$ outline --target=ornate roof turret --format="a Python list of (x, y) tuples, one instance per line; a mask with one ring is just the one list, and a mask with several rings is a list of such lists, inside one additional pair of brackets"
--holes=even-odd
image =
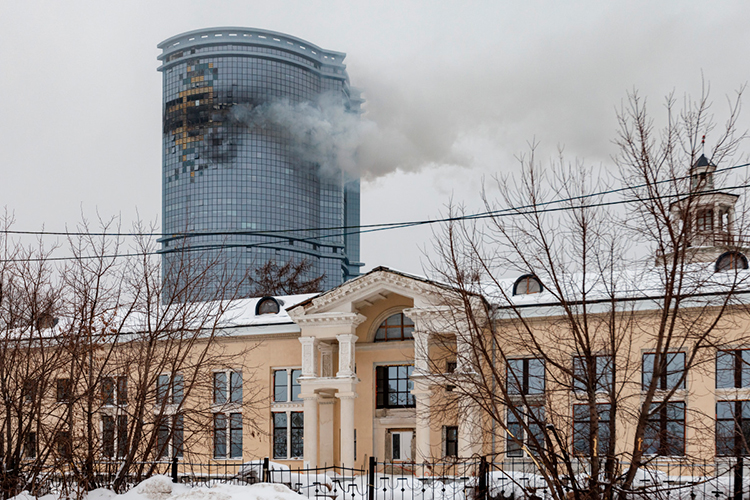
[(691, 184), (691, 189), (704, 190), (709, 190), (714, 189), (713, 174), (717, 167), (703, 154), (697, 160), (690, 168)]
[(691, 262), (712, 262), (727, 252), (739, 250), (743, 243), (735, 233), (735, 205), (739, 195), (717, 191), (714, 181), (714, 173), (717, 167), (703, 154), (692, 164), (689, 171), (690, 179), (690, 193), (670, 205), (671, 219), (681, 222), (686, 231), (687, 259)]

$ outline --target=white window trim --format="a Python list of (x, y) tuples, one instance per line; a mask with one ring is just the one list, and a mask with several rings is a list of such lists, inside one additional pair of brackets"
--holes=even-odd
[[(118, 444), (119, 433), (118, 418), (120, 416), (130, 417), (125, 413), (114, 411), (116, 407), (110, 406), (105, 406), (100, 413), (100, 417), (107, 416), (113, 419), (114, 433), (113, 456), (109, 457), (105, 456), (103, 452), (104, 438), (104, 433), (103, 418), (99, 418), (99, 430), (101, 438), (102, 450), (102, 458), (114, 460), (124, 458), (124, 456), (118, 454), (119, 449)], [(131, 424), (130, 420), (128, 417), (128, 428)], [(170, 447), (171, 449), (171, 442)]]
[[(245, 441), (245, 426), (244, 417), (241, 411), (215, 411), (212, 413), (211, 432), (212, 440), (211, 459), (217, 461), (242, 460), (244, 455)], [(242, 439), (241, 454), (238, 456), (231, 456), (231, 414), (241, 414), (242, 430)], [(224, 457), (216, 456), (214, 447), (215, 443), (214, 439), (215, 427), (215, 416), (219, 414), (224, 415), (226, 424), (225, 435), (225, 445), (226, 453)]]
[[(287, 452), (285, 458), (275, 457), (273, 448), (274, 444), (273, 439), (273, 432), (272, 431), (271, 443), (271, 455), (277, 460), (297, 460), (302, 461), (304, 456), (294, 457), (290, 456), (292, 445), (291, 439), (292, 435), (291, 413), (303, 413), (303, 420), (304, 418), (304, 413), (300, 407), (296, 408), (291, 408), (284, 410), (272, 410), (271, 424), (274, 426), (273, 414), (278, 413), (285, 413), (287, 418), (286, 437), (286, 448)], [(271, 430), (275, 432), (275, 427)]]
[[(211, 408), (213, 413), (242, 413), (242, 408), (244, 401), (244, 379), (242, 370), (226, 369), (217, 369), (212, 371), (211, 382)], [(225, 386), (227, 401), (224, 403), (216, 403), (214, 400), (214, 394), (215, 388), (214, 384), (215, 380), (215, 375), (218, 373), (224, 373), (226, 376), (226, 388)], [(238, 402), (231, 402), (231, 375), (234, 373), (239, 373), (242, 384), (242, 399)]]
[[(278, 409), (280, 411), (286, 408), (295, 408), (302, 407), (303, 403), (303, 399), (295, 400), (292, 399), (292, 374), (294, 370), (301, 370), (301, 366), (291, 366), (289, 367), (278, 367), (272, 368), (271, 393), (272, 410)], [(275, 401), (275, 376), (277, 371), (286, 371), (287, 375), (287, 401)]]
[[(174, 379), (171, 372), (163, 372), (158, 375), (156, 383), (154, 405), (154, 414), (173, 415), (179, 413), (178, 409), (184, 405), (185, 399), (185, 393), (184, 376), (180, 371), (173, 375), (182, 377), (183, 391), (181, 403), (174, 403), (173, 393), (174, 389)], [(167, 394), (168, 403), (164, 404), (164, 410), (162, 413), (162, 404), (159, 400), (158, 388), (159, 384), (158, 379), (162, 376), (166, 376), (170, 377), (170, 381)]]
[[(117, 374), (109, 374), (102, 377), (102, 382), (105, 378), (109, 378), (114, 381), (113, 404), (108, 404), (103, 401), (102, 404), (102, 413), (107, 414), (113, 414), (112, 412), (119, 408), (127, 407), (127, 400), (123, 403), (118, 403), (119, 391), (119, 386), (118, 382), (120, 377), (125, 377), (127, 386), (127, 375)], [(102, 388), (100, 385), (100, 389), (99, 393), (101, 394)], [(126, 397), (127, 395), (127, 388), (126, 390)]]

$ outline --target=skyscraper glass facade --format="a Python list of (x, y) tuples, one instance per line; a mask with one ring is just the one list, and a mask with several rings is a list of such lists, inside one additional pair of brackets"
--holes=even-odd
[(159, 43), (163, 91), (163, 137), (162, 200), (163, 228), (162, 249), (165, 274), (173, 267), (183, 248), (198, 249), (205, 258), (221, 252), (242, 295), (254, 292), (242, 277), (271, 259), (278, 263), (306, 259), (311, 263), (310, 277), (325, 274), (324, 289), (331, 288), (359, 274), (359, 235), (341, 228), (359, 225), (359, 178), (330, 164), (322, 166), (320, 158), (310, 157), (299, 143), (300, 138), (280, 121), (260, 122), (252, 118), (257, 110), (277, 103), (284, 109), (305, 104), (320, 107), (322, 95), (354, 115), (361, 113), (359, 92), (350, 87), (342, 53), (324, 50), (300, 39), (275, 32), (243, 28), (219, 28), (190, 31)]

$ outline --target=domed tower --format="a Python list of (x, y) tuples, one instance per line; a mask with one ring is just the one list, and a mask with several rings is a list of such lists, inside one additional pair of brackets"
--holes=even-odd
[(735, 232), (735, 205), (739, 196), (717, 190), (714, 181), (714, 174), (716, 167), (703, 153), (690, 168), (690, 194), (671, 204), (670, 209), (671, 217), (687, 225), (688, 250), (686, 255), (688, 262), (716, 262), (716, 270), (730, 269), (739, 266), (747, 268), (747, 260), (742, 253), (742, 241)]

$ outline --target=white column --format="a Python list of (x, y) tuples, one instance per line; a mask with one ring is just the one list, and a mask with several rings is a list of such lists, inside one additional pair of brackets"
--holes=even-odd
[(355, 351), (355, 344), (358, 338), (355, 334), (340, 334), (335, 336), (337, 337), (339, 348), (339, 368), (336, 377), (354, 377)]
[(459, 401), (458, 436), (458, 448), (459, 456), (464, 457), (470, 457), (481, 452), (481, 420), (479, 416), (479, 409), (475, 403), (469, 399), (464, 397)]
[(415, 330), (413, 334), (414, 340), (414, 358), (415, 372), (427, 374), (430, 372), (429, 365), (429, 333), (423, 331)]
[(319, 455), (320, 465), (327, 466), (334, 465), (334, 409), (335, 399), (331, 397), (323, 397), (318, 400), (319, 416)]
[(333, 348), (331, 344), (325, 342), (321, 342), (318, 346), (320, 353), (320, 365), (321, 377), (333, 377), (332, 356)]
[(299, 340), (302, 345), (302, 370), (301, 377), (318, 377), (318, 356), (317, 347), (319, 340), (315, 337), (300, 337)]
[(355, 393), (340, 393), (336, 395), (340, 401), (341, 454), (340, 459), (340, 465), (343, 467), (354, 467), (354, 400), (358, 395)]
[(303, 431), (304, 453), (304, 459), (306, 467), (311, 468), (317, 467), (318, 443), (318, 394), (300, 394), (304, 401), (304, 427)]
[(475, 373), (474, 364), (474, 355), (471, 343), (471, 333), (458, 333), (456, 334), (456, 343), (457, 341), (456, 350), (456, 373), (462, 374), (463, 373)]
[(416, 410), (415, 449), (415, 460), (417, 463), (430, 462), (432, 458), (430, 426), (430, 420), (431, 416), (430, 403), (431, 392), (427, 380), (421, 377), (418, 377), (414, 379), (414, 388), (411, 393), (415, 396)]

